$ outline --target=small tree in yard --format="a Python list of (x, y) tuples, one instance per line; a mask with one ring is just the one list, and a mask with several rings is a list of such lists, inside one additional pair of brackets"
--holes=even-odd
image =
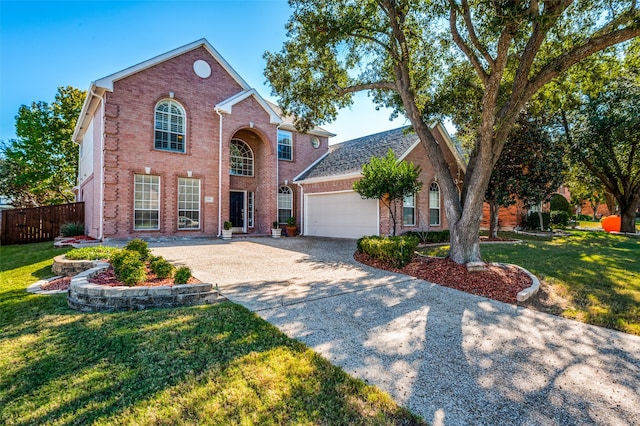
[(396, 236), (397, 210), (398, 201), (402, 202), (405, 197), (413, 195), (422, 189), (422, 182), (418, 181), (418, 177), (421, 171), (420, 168), (412, 163), (397, 160), (391, 148), (385, 157), (382, 158), (372, 157), (368, 164), (363, 165), (362, 172), (363, 178), (353, 183), (353, 189), (364, 198), (381, 200), (388, 209), (392, 223), (392, 235)]

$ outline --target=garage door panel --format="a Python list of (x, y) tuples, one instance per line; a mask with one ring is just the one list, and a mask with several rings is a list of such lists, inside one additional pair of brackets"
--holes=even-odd
[(305, 194), (305, 235), (347, 238), (359, 238), (365, 235), (371, 235), (378, 234), (378, 201), (363, 199), (356, 192), (343, 192), (339, 193), (315, 194)]

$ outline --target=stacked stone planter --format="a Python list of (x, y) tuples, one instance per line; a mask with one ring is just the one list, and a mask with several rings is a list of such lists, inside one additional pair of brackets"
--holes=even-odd
[(91, 268), (102, 265), (109, 265), (98, 261), (88, 260), (74, 260), (66, 259), (64, 255), (55, 256), (52, 268), (53, 274), (57, 276), (68, 276), (66, 277), (74, 276)]

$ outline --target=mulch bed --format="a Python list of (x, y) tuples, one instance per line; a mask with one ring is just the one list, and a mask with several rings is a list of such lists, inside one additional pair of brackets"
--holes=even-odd
[(516, 296), (518, 292), (531, 286), (532, 282), (530, 277), (524, 272), (512, 266), (487, 264), (485, 271), (477, 272), (469, 272), (465, 265), (460, 265), (446, 258), (439, 258), (414, 256), (413, 261), (402, 268), (397, 268), (390, 264), (373, 259), (367, 254), (355, 252), (354, 257), (358, 262), (381, 269), (406, 274), (423, 280), (469, 293), (512, 304), (517, 302)]
[[(87, 280), (95, 284), (113, 287), (118, 286), (127, 286), (116, 278), (112, 268), (110, 268), (105, 271)], [(151, 270), (147, 268), (147, 281), (136, 284), (135, 286), (173, 286), (174, 282), (173, 278), (168, 278), (162, 279), (157, 277)], [(46, 291), (55, 290), (64, 290), (68, 289), (70, 285), (71, 277), (63, 277), (51, 281), (41, 286), (41, 289)], [(187, 282), (187, 284), (194, 284), (202, 282), (196, 278), (192, 277)]]

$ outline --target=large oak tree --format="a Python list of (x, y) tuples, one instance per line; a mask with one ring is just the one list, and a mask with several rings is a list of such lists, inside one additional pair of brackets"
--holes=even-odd
[[(450, 258), (459, 263), (480, 260), (479, 233), (483, 202), (492, 168), (498, 159), (507, 138), (525, 104), (546, 84), (574, 65), (602, 49), (640, 35), (640, 13), (634, 0), (621, 2), (553, 0), (548, 1), (388, 0), (289, 0), (294, 12), (287, 25), (288, 39), (280, 52), (264, 54), (267, 61), (266, 75), (284, 110), (297, 116), (297, 126), (304, 131), (313, 125), (335, 119), (339, 109), (349, 105), (355, 92), (368, 90), (378, 105), (391, 107), (408, 118), (431, 159), (443, 192), (445, 212), (451, 233)], [(477, 107), (481, 112), (462, 190), (460, 195), (442, 152), (428, 127), (428, 121), (441, 112), (431, 107), (434, 95), (442, 90), (449, 73), (460, 69), (466, 62), (481, 84), (481, 95)]]

